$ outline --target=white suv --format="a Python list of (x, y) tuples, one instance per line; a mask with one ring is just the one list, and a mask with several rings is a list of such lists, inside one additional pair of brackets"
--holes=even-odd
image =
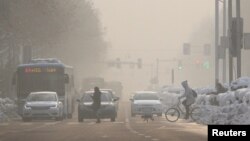
[(162, 105), (161, 100), (156, 92), (150, 91), (138, 91), (134, 94), (133, 98), (129, 99), (131, 100), (131, 116), (133, 117), (137, 115), (144, 115), (146, 110), (147, 112), (148, 110), (152, 111), (152, 114), (159, 116), (163, 115), (162, 114)]
[(44, 91), (40, 91), (42, 92), (34, 92), (30, 93), (23, 108), (23, 117), (22, 115), (23, 121), (29, 121), (33, 119), (34, 118), (54, 118), (57, 120), (62, 120), (63, 118), (63, 104), (59, 100), (56, 92)]

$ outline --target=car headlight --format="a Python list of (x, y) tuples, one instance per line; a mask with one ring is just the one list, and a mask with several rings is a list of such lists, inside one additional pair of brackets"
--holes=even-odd
[(155, 105), (156, 108), (162, 108), (162, 105), (160, 104)]
[(50, 106), (50, 108), (57, 108), (58, 107), (56, 103), (55, 105)]
[(25, 103), (24, 108), (27, 109), (31, 109), (31, 106), (30, 105), (26, 105)]

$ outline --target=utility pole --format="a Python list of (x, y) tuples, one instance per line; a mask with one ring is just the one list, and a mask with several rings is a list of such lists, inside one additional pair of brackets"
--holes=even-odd
[(229, 41), (229, 52), (228, 50), (229, 54), (228, 52), (229, 58), (229, 84), (232, 82), (233, 78), (233, 65), (232, 50), (232, 0), (228, 0), (228, 25), (229, 31), (228, 29), (229, 33), (228, 31)]
[(175, 81), (174, 74), (174, 70), (173, 68), (171, 72), (172, 80), (172, 85), (174, 85), (174, 79)]
[[(226, 17), (227, 13), (226, 15), (227, 11), (227, 0), (224, 0), (223, 3), (223, 36), (226, 37), (226, 27), (227, 29), (226, 22), (227, 24), (226, 20)], [(223, 62), (223, 71), (222, 76), (223, 74), (222, 79), (225, 84), (226, 80), (226, 71), (227, 73), (226, 68), (226, 55), (224, 55)], [(224, 49), (225, 52), (226, 50), (226, 48), (222, 48)]]
[(219, 67), (218, 50), (219, 34), (219, 0), (215, 0), (215, 85), (216, 83), (219, 78)]
[(158, 88), (159, 80), (159, 58), (157, 58), (156, 63), (156, 78), (157, 84), (156, 82)]
[(242, 29), (241, 24), (241, 18), (240, 9), (241, 11), (240, 4), (240, 0), (236, 0), (236, 11), (237, 27), (237, 44), (236, 49), (237, 47), (236, 51), (237, 49), (237, 78), (241, 77), (241, 51), (242, 43), (241, 45), (242, 41), (242, 36), (241, 27)]

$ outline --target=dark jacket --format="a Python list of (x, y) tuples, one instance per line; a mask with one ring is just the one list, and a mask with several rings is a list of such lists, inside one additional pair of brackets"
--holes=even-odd
[(186, 105), (193, 105), (191, 104), (195, 103), (195, 97), (194, 97), (192, 89), (189, 87), (187, 81), (184, 81), (181, 83), (183, 87), (185, 90), (185, 92), (178, 98), (180, 99), (185, 97), (186, 99)]
[(92, 105), (94, 109), (94, 110), (98, 110), (100, 108), (101, 104), (101, 92), (99, 91), (95, 91), (92, 97), (93, 101), (93, 105)]

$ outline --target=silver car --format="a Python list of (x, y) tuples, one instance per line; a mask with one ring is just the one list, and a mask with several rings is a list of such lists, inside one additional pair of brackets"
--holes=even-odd
[(62, 120), (63, 118), (63, 104), (59, 100), (56, 92), (46, 91), (43, 91), (39, 92), (34, 92), (30, 93), (26, 100), (26, 101), (23, 108), (23, 116), (22, 114), (23, 121), (29, 121), (33, 119), (34, 118), (53, 118), (57, 120)]
[(133, 98), (129, 99), (131, 100), (131, 116), (133, 117), (137, 115), (143, 115), (148, 114), (149, 111), (152, 115), (162, 116), (162, 105), (161, 100), (156, 92), (148, 91), (138, 91), (134, 94)]

